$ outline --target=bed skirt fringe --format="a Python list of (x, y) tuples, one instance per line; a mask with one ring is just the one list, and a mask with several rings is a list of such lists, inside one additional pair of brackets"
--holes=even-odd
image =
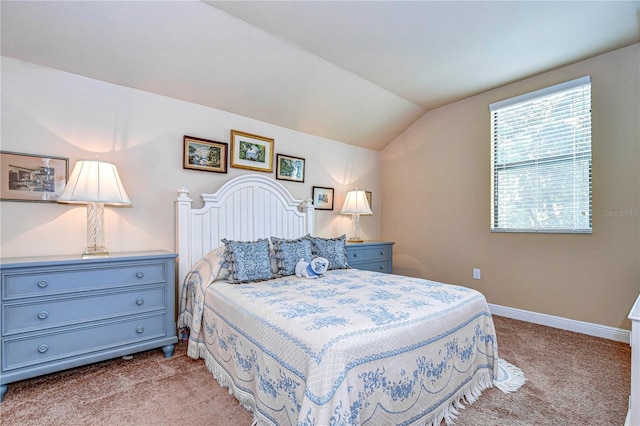
[[(475, 376), (468, 387), (458, 392), (450, 403), (445, 406), (430, 420), (419, 419), (411, 426), (439, 426), (443, 419), (448, 426), (454, 425), (461, 410), (465, 408), (465, 403), (470, 405), (477, 401), (483, 391), (494, 386), (506, 393), (515, 392), (525, 383), (526, 379), (522, 371), (513, 365), (499, 358), (499, 369), (498, 378), (494, 380), (490, 373), (481, 373)], [(254, 418), (251, 426), (276, 426), (261, 417), (255, 411), (255, 401), (253, 395), (237, 388), (227, 373), (216, 361), (203, 344), (189, 344), (187, 355), (196, 359), (200, 358), (204, 359), (207, 368), (222, 387), (228, 388), (229, 393), (239, 401), (240, 405), (254, 414)]]
[(493, 381), (490, 373), (480, 373), (474, 377), (470, 384), (467, 388), (460, 391), (456, 394), (450, 403), (442, 408), (432, 420), (420, 420), (413, 425), (416, 426), (439, 426), (443, 419), (448, 426), (453, 425), (461, 410), (465, 408), (465, 403), (469, 405), (473, 404), (480, 396), (484, 390), (493, 387)]
[(199, 356), (195, 356), (194, 358), (203, 358), (206, 366), (218, 383), (223, 387), (228, 389), (229, 394), (233, 395), (239, 402), (241, 406), (254, 414), (254, 417), (251, 426), (277, 426), (258, 416), (254, 408), (255, 406), (254, 396), (237, 388), (227, 373), (217, 362), (213, 357), (206, 349), (205, 345), (189, 345), (188, 354), (190, 356), (191, 349), (194, 348), (194, 352), (199, 352)]
[(497, 377), (494, 381), (494, 385), (499, 389), (505, 393), (509, 393), (517, 391), (526, 381), (525, 375), (519, 368), (501, 359), (498, 360), (499, 371)]
[(178, 316), (177, 323), (177, 328), (179, 329), (186, 328), (190, 328), (192, 325), (193, 318), (191, 312), (185, 311)]
[(478, 399), (483, 391), (494, 386), (505, 393), (509, 393), (517, 391), (526, 381), (524, 374), (519, 368), (507, 362), (502, 359), (498, 359), (498, 363), (499, 371), (495, 380), (489, 374), (485, 373), (477, 375), (473, 380), (470, 386), (456, 395), (450, 404), (444, 407), (440, 413), (431, 421), (422, 422), (418, 421), (413, 426), (439, 426), (443, 419), (448, 426), (454, 425), (461, 409), (465, 408), (464, 403), (471, 405)]

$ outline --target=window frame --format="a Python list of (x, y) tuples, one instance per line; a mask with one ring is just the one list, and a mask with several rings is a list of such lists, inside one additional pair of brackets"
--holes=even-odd
[[(590, 75), (490, 104), (491, 129), (491, 233), (546, 233), (591, 234), (593, 230), (592, 218), (593, 214), (592, 197), (593, 193), (592, 176), (592, 121), (591, 80)], [(580, 133), (582, 137), (588, 136), (588, 151), (583, 150), (587, 139), (582, 140), (582, 149), (576, 149), (575, 138), (573, 151), (563, 151), (565, 146), (557, 143), (557, 139), (550, 139), (554, 142), (546, 145), (554, 149), (553, 153), (515, 161), (499, 160), (499, 156), (509, 152), (504, 143), (501, 152), (499, 145), (504, 134), (498, 130), (499, 114), (512, 107), (533, 107), (535, 103), (546, 101), (569, 91), (577, 97), (576, 92), (588, 90), (588, 106), (583, 106), (581, 118), (588, 118), (588, 130)], [(508, 170), (521, 169), (534, 170), (535, 180), (541, 177), (541, 171), (546, 173), (557, 172), (552, 167), (564, 165), (573, 172), (574, 180), (571, 194), (575, 201), (579, 195), (584, 206), (588, 194), (588, 226), (584, 226), (584, 220), (580, 221), (576, 215), (585, 215), (586, 211), (578, 208), (578, 202), (572, 203), (571, 212), (573, 226), (555, 227), (543, 227), (538, 221), (531, 227), (513, 225), (523, 225), (523, 223), (505, 223), (499, 209), (517, 205), (515, 204), (506, 205), (500, 202), (500, 197), (504, 195), (498, 186), (500, 174)], [(540, 186), (539, 179), (533, 184), (525, 186), (528, 191), (525, 195), (538, 195)], [(540, 211), (543, 204), (540, 198), (536, 198), (535, 202), (530, 204), (529, 208)], [(513, 135), (528, 135), (529, 127), (525, 126), (522, 131), (514, 132)], [(562, 131), (555, 131), (555, 137), (564, 135)], [(538, 142), (531, 142), (531, 148), (539, 146)], [(580, 176), (582, 176), (582, 188), (578, 189)], [(512, 189), (523, 188), (517, 184)], [(553, 118), (559, 120), (555, 113)], [(570, 107), (562, 107), (569, 111)], [(513, 195), (515, 191), (505, 195)], [(577, 166), (578, 161), (583, 164)], [(576, 171), (583, 172), (578, 175)], [(577, 226), (582, 222), (583, 226)]]

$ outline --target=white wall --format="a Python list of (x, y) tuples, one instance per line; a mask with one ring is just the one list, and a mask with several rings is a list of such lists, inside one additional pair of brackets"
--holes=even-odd
[[(105, 241), (109, 251), (175, 250), (174, 201), (177, 189), (183, 186), (190, 190), (196, 206), (200, 205), (199, 193), (214, 192), (231, 177), (247, 173), (259, 173), (229, 167), (228, 175), (182, 169), (183, 134), (228, 143), (231, 128), (275, 139), (274, 152), (306, 158), (305, 183), (280, 181), (299, 199), (309, 197), (313, 186), (335, 187), (334, 211), (317, 211), (316, 235), (328, 237), (351, 233), (351, 219), (338, 213), (347, 190), (356, 187), (373, 191), (374, 215), (361, 218), (361, 231), (366, 239), (378, 239), (380, 226), (379, 153), (275, 126), (230, 113), (153, 94), (82, 77), (2, 56), (1, 150), (6, 151), (68, 157), (71, 171), (76, 160), (99, 156), (103, 160), (116, 163), (127, 192), (133, 203), (131, 208), (105, 207)], [(86, 211), (84, 207), (50, 203), (4, 202), (0, 202), (0, 256), (8, 257), (81, 253), (86, 245)], [(0, 179), (6, 179), (6, 171), (0, 170)]]

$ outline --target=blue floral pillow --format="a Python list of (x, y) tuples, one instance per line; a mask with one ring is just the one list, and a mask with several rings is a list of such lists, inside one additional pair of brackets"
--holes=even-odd
[(347, 262), (346, 243), (346, 235), (339, 236), (341, 237), (329, 239), (309, 236), (308, 238), (312, 243), (312, 254), (326, 259), (330, 262), (329, 269), (345, 269), (350, 267)]
[(307, 237), (291, 240), (283, 239), (275, 237), (271, 237), (271, 241), (274, 247), (276, 263), (278, 268), (278, 275), (283, 276), (294, 275), (297, 262), (303, 258), (306, 262), (310, 262), (312, 258), (311, 242)]
[(225, 260), (221, 266), (228, 268), (230, 274), (228, 280), (231, 283), (241, 283), (267, 280), (272, 278), (271, 262), (269, 254), (269, 239), (261, 239), (249, 242), (228, 240), (225, 239), (221, 241), (225, 244)]

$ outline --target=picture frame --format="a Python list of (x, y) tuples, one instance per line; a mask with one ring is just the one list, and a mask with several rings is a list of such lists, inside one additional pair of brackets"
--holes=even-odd
[(183, 138), (183, 168), (188, 169), (219, 173), (227, 173), (228, 143), (214, 141), (185, 135)]
[(365, 195), (369, 204), (370, 209), (372, 209), (373, 211), (372, 202), (372, 192), (370, 191), (365, 191)]
[(277, 154), (276, 159), (276, 179), (297, 182), (304, 182), (305, 176), (305, 159), (303, 158), (282, 154)]
[(333, 210), (334, 200), (334, 189), (332, 188), (313, 186), (312, 191), (312, 198), (315, 210)]
[(274, 139), (268, 138), (261, 136), (236, 130), (231, 130), (231, 167), (251, 170), (265, 172), (273, 172), (273, 161), (274, 155), (273, 151), (274, 143)]
[(64, 190), (69, 177), (69, 159), (64, 157), (0, 151), (0, 167), (2, 171), (0, 191), (0, 201), (47, 202), (56, 202)]

